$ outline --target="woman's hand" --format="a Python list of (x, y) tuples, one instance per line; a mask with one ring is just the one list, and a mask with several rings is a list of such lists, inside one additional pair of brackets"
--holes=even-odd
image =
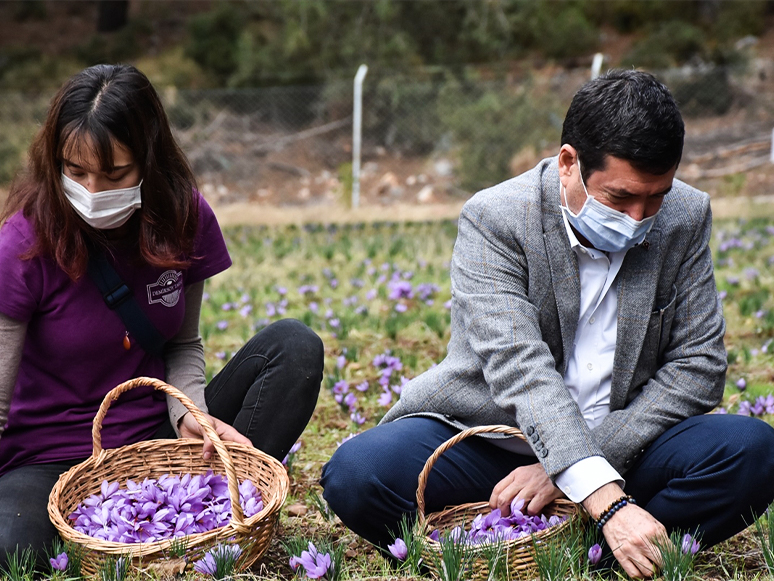
[[(203, 452), (203, 458), (208, 461), (215, 450), (214, 446), (201, 427), (190, 412), (182, 416), (178, 424), (178, 428), (182, 437), (187, 438), (200, 439), (204, 439)], [(203, 414), (220, 438), (224, 441), (230, 441), (248, 445), (252, 447), (252, 442), (230, 425), (205, 413)]]

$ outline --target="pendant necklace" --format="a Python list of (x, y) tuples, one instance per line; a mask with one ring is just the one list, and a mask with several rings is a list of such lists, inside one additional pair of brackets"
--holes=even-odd
[(131, 343), (129, 338), (129, 334), (128, 330), (127, 330), (123, 339), (123, 345), (124, 349), (128, 351), (131, 347)]

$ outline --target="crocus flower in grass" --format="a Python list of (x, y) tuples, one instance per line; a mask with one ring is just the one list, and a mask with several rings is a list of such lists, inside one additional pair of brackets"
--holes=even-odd
[(602, 550), (599, 544), (595, 544), (588, 550), (588, 560), (592, 565), (596, 565), (600, 561), (602, 554)]
[(337, 369), (341, 370), (345, 367), (346, 363), (346, 357), (343, 355), (341, 355), (337, 357), (336, 364)]
[(63, 552), (58, 555), (49, 559), (52, 568), (56, 571), (66, 571), (69, 561), (67, 554)]
[(301, 446), (301, 442), (299, 441), (292, 445), (290, 449), (285, 457), (282, 462), (283, 465), (287, 465), (288, 462), (291, 456), (298, 452)]
[(330, 553), (320, 554), (312, 542), (308, 543), (308, 551), (302, 551), (301, 556), (293, 556), (290, 560), (290, 565), (295, 571), (300, 566), (304, 568), (305, 575), (312, 579), (317, 579), (326, 575), (332, 568), (332, 563)]
[(228, 322), (224, 320), (220, 320), (216, 325), (219, 330), (224, 330), (228, 328)]
[(408, 550), (406, 544), (400, 537), (395, 539), (395, 544), (388, 545), (388, 549), (392, 555), (396, 558), (401, 561), (405, 560), (408, 554)]
[(229, 567), (224, 567), (227, 563), (233, 571), (233, 566), (241, 555), (242, 551), (240, 545), (221, 544), (207, 552), (204, 556), (194, 564), (194, 570), (202, 574), (214, 576), (218, 573), (219, 563), (221, 566), (221, 570)]
[(397, 312), (401, 313), (406, 312), (408, 308), (406, 304), (401, 303), (399, 303), (395, 305), (394, 310)]
[(685, 554), (696, 554), (699, 550), (700, 546), (699, 542), (695, 539), (689, 534), (684, 534), (682, 541), (682, 552)]
[(383, 394), (379, 397), (378, 402), (380, 405), (385, 407), (390, 405), (392, 401), (392, 392), (388, 390), (387, 390), (382, 393)]
[(745, 378), (741, 378), (737, 380), (736, 384), (737, 388), (741, 391), (745, 390), (747, 385), (746, 382)]

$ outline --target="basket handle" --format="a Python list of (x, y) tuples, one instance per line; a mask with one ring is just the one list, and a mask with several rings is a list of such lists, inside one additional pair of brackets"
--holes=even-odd
[(425, 525), (425, 501), (424, 494), (429, 474), (434, 465), (441, 455), (456, 444), (469, 437), (485, 433), (501, 433), (510, 435), (526, 441), (526, 439), (521, 431), (517, 428), (504, 425), (490, 425), (488, 426), (478, 426), (466, 429), (455, 435), (439, 446), (427, 460), (418, 478), (418, 486), (416, 495), (418, 508), (417, 511), (418, 525), (423, 529)]
[(212, 442), (219, 457), (223, 463), (226, 474), (232, 513), (232, 525), (239, 530), (244, 529), (244, 514), (241, 506), (236, 471), (230, 455), (225, 445), (202, 413), (188, 397), (176, 388), (160, 380), (147, 377), (137, 377), (119, 385), (106, 394), (94, 419), (92, 429), (93, 447), (92, 458), (98, 462), (102, 449), (101, 436), (102, 422), (112, 402), (118, 399), (120, 395), (137, 387), (148, 386), (165, 393), (179, 400), (191, 414)]

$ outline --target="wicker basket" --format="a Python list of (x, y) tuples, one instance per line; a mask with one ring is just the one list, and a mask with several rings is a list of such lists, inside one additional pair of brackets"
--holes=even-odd
[[(418, 534), (424, 537), (423, 561), (440, 578), (440, 572), (437, 566), (437, 560), (441, 553), (441, 544), (427, 536), (435, 529), (447, 532), (457, 526), (465, 527), (470, 524), (477, 514), (491, 512), (488, 502), (469, 503), (446, 508), (442, 511), (425, 516), (425, 504), (424, 493), (430, 471), (440, 456), (450, 448), (466, 438), (483, 433), (504, 433), (527, 441), (519, 429), (503, 425), (471, 427), (452, 437), (437, 448), (427, 461), (418, 479), (417, 500), (418, 505), (416, 530)], [(564, 522), (541, 531), (532, 536), (525, 536), (518, 539), (503, 541), (502, 546), (508, 569), (508, 579), (537, 579), (537, 568), (534, 560), (533, 539), (544, 541), (555, 536), (565, 534), (572, 520), (582, 517), (579, 506), (567, 500), (558, 499), (544, 508), (543, 513), (547, 516), (555, 515), (568, 517)], [(473, 559), (470, 571), (466, 579), (487, 580), (489, 571), (485, 555), (486, 547), (474, 544), (471, 548)]]
[[(93, 455), (60, 476), (50, 495), (48, 507), (49, 516), (62, 538), (79, 546), (83, 550), (82, 575), (95, 575), (109, 558), (130, 557), (134, 567), (165, 572), (189, 568), (209, 550), (220, 542), (237, 543), (242, 547), (242, 555), (237, 564), (239, 571), (247, 568), (263, 555), (269, 545), (279, 513), (288, 493), (289, 481), (285, 468), (273, 457), (246, 445), (222, 441), (190, 399), (175, 388), (159, 380), (142, 377), (122, 383), (106, 395), (93, 422)], [(232, 519), (227, 525), (202, 533), (186, 536), (186, 553), (184, 559), (170, 557), (171, 539), (146, 543), (120, 543), (99, 540), (74, 530), (68, 517), (86, 497), (99, 493), (103, 480), (124, 482), (128, 479), (157, 478), (166, 474), (204, 474), (207, 470), (226, 475), (232, 510)], [(140, 386), (150, 386), (180, 400), (202, 427), (215, 447), (216, 454), (206, 462), (202, 457), (202, 441), (194, 439), (150, 440), (108, 450), (101, 449), (101, 434), (102, 422), (109, 407), (121, 394)], [(245, 519), (239, 499), (238, 482), (249, 478), (261, 492), (264, 509), (257, 514)]]

